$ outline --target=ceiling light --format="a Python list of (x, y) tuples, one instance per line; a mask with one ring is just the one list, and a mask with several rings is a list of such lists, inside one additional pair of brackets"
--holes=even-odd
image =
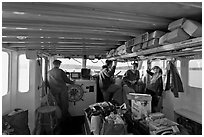
[(13, 14), (24, 15), (26, 13), (24, 12), (13, 12)]
[(14, 29), (23, 29), (24, 30), (29, 28), (24, 28), (18, 27)]
[(28, 36), (17, 36), (17, 39), (22, 40), (26, 39)]

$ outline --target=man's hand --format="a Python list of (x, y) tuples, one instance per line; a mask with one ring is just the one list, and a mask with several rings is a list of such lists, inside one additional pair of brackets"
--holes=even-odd
[(117, 66), (117, 60), (114, 60), (113, 62), (113, 66)]

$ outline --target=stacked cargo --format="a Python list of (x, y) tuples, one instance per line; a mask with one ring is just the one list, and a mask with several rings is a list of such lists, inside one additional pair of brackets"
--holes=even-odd
[(143, 43), (147, 42), (149, 38), (149, 33), (147, 32), (143, 34), (139, 36), (138, 35), (135, 39), (134, 37), (134, 43), (132, 47), (132, 52), (136, 52), (142, 50), (142, 47)]
[(157, 30), (149, 34), (149, 38), (148, 41), (143, 43), (142, 48), (143, 49), (148, 49), (156, 47), (160, 46), (159, 45), (159, 39), (163, 34), (164, 36), (165, 32)]
[(109, 51), (111, 52), (107, 52), (106, 55), (107, 58), (114, 57), (115, 55), (115, 51), (117, 50), (113, 49), (111, 50)]
[(112, 57), (120, 55), (129, 54), (127, 53), (137, 52), (142, 50), (149, 49), (161, 46), (161, 45), (165, 45), (179, 42), (190, 39), (191, 38), (202, 37), (202, 24), (199, 23), (199, 22), (191, 20), (184, 18), (182, 18), (172, 22), (168, 25), (168, 29), (170, 32), (165, 33), (165, 32), (157, 30), (149, 34), (148, 32), (147, 32), (136, 37), (127, 41), (124, 45), (122, 45), (116, 49), (112, 49), (111, 51), (107, 53), (107, 58)]
[(198, 22), (186, 19), (187, 18), (182, 18), (180, 19), (170, 23), (168, 26), (168, 30), (171, 31), (163, 35), (159, 40), (159, 44), (162, 45), (170, 44), (183, 41), (189, 39), (191, 37), (201, 37), (202, 35), (202, 25)]

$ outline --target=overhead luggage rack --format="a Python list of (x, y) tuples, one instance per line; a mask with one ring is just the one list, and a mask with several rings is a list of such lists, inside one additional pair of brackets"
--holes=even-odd
[[(157, 54), (160, 56), (165, 56), (165, 53), (168, 56), (167, 52), (176, 51), (171, 55), (181, 54), (179, 53), (185, 54), (183, 53), (187, 52), (192, 49), (193, 51), (194, 49), (196, 54), (198, 52), (195, 50), (202, 49), (202, 37), (198, 37), (198, 38), (191, 39), (176, 43), (165, 45), (162, 46), (149, 49), (143, 50), (136, 52), (128, 54), (120, 55), (122, 56), (117, 56), (109, 58), (109, 60), (123, 59), (128, 58), (132, 58), (141, 56), (145, 56), (149, 55), (151, 56)], [(185, 49), (189, 49), (190, 50), (182, 51)], [(203, 50), (199, 51), (202, 52), (202, 51)], [(192, 51), (191, 53), (193, 53)]]

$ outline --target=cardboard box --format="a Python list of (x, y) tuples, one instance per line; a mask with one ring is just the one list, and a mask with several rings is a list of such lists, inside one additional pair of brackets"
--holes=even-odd
[(172, 31), (182, 26), (186, 19), (184, 18), (180, 18), (182, 19), (179, 19), (170, 23), (168, 26), (168, 30), (171, 31)]
[(134, 38), (129, 40), (125, 43), (126, 48), (127, 47), (131, 47), (134, 46)]
[(135, 37), (137, 38), (133, 38), (134, 40), (134, 44), (132, 45), (137, 45), (141, 43), (142, 43), (142, 37), (140, 36)]
[(149, 39), (149, 33), (147, 32), (141, 35), (142, 39), (142, 43), (148, 41)]
[(149, 34), (149, 40), (156, 39), (154, 38), (159, 38), (165, 34), (165, 32), (157, 30)]
[(144, 101), (151, 101), (152, 99), (151, 95), (147, 94), (143, 94), (133, 93), (129, 93), (128, 95), (128, 99), (131, 100)]
[(148, 42), (148, 48), (152, 48), (160, 46), (159, 45), (159, 38), (155, 38), (157, 39), (153, 39)]
[(144, 42), (142, 45), (142, 49), (147, 49), (148, 47), (148, 42)]
[(159, 39), (159, 45), (166, 45), (170, 43), (167, 41), (167, 39), (168, 33), (165, 34), (161, 37)]
[(126, 53), (132, 53), (132, 48), (133, 46), (129, 47), (126, 47)]
[(169, 33), (168, 32), (167, 38), (167, 42), (170, 43), (174, 43), (186, 40), (190, 38), (190, 37), (183, 29), (179, 28), (175, 30)]
[(202, 24), (201, 24), (198, 22), (191, 20), (187, 20), (183, 23), (182, 27), (185, 32), (192, 37), (202, 37)]
[(126, 46), (124, 45), (119, 46), (116, 50), (116, 54), (118, 55), (122, 55), (126, 53)]
[(132, 114), (135, 119), (140, 119), (144, 116), (147, 116), (150, 112), (151, 114), (151, 102), (152, 98), (151, 95), (143, 94), (129, 93), (130, 97), (132, 98), (131, 103), (131, 108)]
[(148, 41), (149, 37), (149, 33), (147, 32), (143, 34), (138, 36), (135, 38), (134, 39), (134, 45), (139, 45), (137, 44), (143, 43), (147, 41)]
[(136, 52), (140, 50), (141, 50), (142, 44), (140, 44), (142, 43), (138, 44), (132, 47), (132, 52)]
[(166, 116), (164, 114), (160, 112), (155, 112), (157, 113), (153, 113), (149, 114), (149, 117), (153, 120), (163, 118)]

